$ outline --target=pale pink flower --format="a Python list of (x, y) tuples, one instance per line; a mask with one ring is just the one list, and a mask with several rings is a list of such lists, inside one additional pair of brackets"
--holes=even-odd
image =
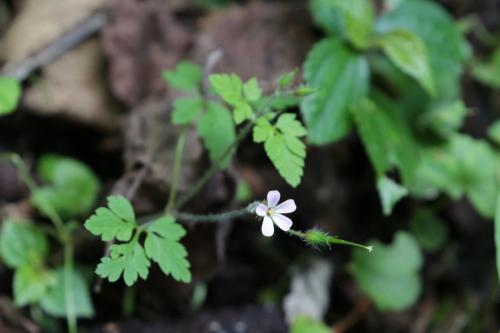
[(293, 199), (289, 199), (279, 204), (278, 203), (280, 199), (280, 192), (276, 190), (273, 191), (269, 191), (267, 195), (267, 199), (265, 203), (261, 203), (257, 205), (255, 213), (259, 216), (263, 217), (263, 221), (261, 230), (263, 235), (270, 238), (274, 233), (274, 224), (276, 224), (282, 231), (289, 231), (293, 223), (291, 219), (282, 214), (293, 213), (296, 209), (296, 205)]

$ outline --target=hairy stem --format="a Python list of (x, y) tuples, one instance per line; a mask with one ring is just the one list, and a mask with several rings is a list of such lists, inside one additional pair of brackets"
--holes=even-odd
[(185, 144), (186, 139), (187, 127), (183, 127), (179, 136), (176, 147), (174, 164), (172, 176), (172, 183), (170, 189), (168, 202), (165, 211), (167, 213), (171, 212), (175, 204), (177, 188), (179, 180), (182, 160)]

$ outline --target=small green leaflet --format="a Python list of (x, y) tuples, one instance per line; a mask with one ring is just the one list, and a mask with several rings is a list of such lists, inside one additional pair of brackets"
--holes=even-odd
[(234, 107), (233, 117), (236, 124), (240, 124), (244, 121), (252, 118), (254, 113), (252, 105), (260, 100), (262, 96), (262, 91), (256, 79), (254, 78), (243, 84), (242, 80), (235, 74), (214, 74), (209, 76), (209, 80), (214, 90), (225, 102)]
[(166, 275), (170, 275), (177, 281), (181, 281), (185, 283), (191, 282), (190, 264), (187, 258), (188, 253), (183, 245), (179, 241), (186, 233), (183, 227), (175, 222), (174, 218), (170, 216), (166, 216), (155, 221), (147, 230), (147, 236), (145, 242), (145, 250), (149, 258), (158, 263), (161, 269)]
[(114, 282), (118, 280), (123, 273), (124, 280), (127, 286), (132, 286), (137, 281), (138, 277), (145, 279), (148, 277), (150, 262), (146, 256), (143, 248), (136, 238), (129, 243), (121, 244), (115, 244), (110, 247), (110, 256), (101, 258), (101, 263), (97, 265), (96, 274), (103, 278), (107, 278), (110, 282)]
[(378, 179), (377, 183), (377, 187), (381, 201), (384, 215), (389, 216), (392, 212), (395, 205), (404, 197), (408, 194), (408, 190), (404, 187), (389, 178), (384, 176)]
[(73, 159), (56, 155), (49, 154), (42, 156), (38, 163), (37, 170), (42, 180), (48, 184), (37, 189), (32, 195), (33, 204), (44, 214), (50, 216), (53, 209), (63, 218), (71, 218), (78, 217), (88, 212), (94, 205), (100, 190), (100, 183), (98, 178), (90, 168), (81, 162)]
[(42, 267), (38, 267), (35, 265), (27, 264), (15, 270), (13, 282), (13, 289), (15, 305), (21, 307), (26, 305), (35, 303), (43, 299), (46, 295), (49, 288), (55, 286), (57, 282), (53, 272), (45, 269)]
[(397, 29), (375, 38), (375, 42), (381, 47), (394, 64), (400, 68), (404, 72), (417, 80), (432, 97), (436, 94), (436, 89), (429, 62), (426, 47), (418, 35), (406, 30)]
[(21, 86), (19, 82), (15, 79), (11, 78), (1, 77), (0, 80), (0, 116), (9, 114), (15, 111), (18, 105), (21, 94)]
[(295, 115), (290, 113), (285, 113), (280, 116), (277, 121), (274, 127), (266, 117), (262, 117), (258, 119), (253, 130), (253, 138), (255, 143), (264, 143), (266, 153), (282, 177), (293, 187), (299, 186), (303, 174), (304, 162), (306, 155), (305, 145), (299, 138), (305, 136), (307, 132), (300, 122), (297, 120)]
[(309, 86), (317, 90), (314, 94), (304, 98), (300, 108), (307, 126), (309, 140), (315, 144), (325, 144), (334, 142), (347, 135), (351, 128), (351, 117), (349, 112), (350, 108), (359, 103), (367, 94), (369, 86), (369, 68), (366, 58), (347, 47), (342, 40), (335, 38), (330, 38), (317, 43), (309, 53), (304, 65), (304, 76)]
[(198, 97), (192, 98), (177, 98), (173, 104), (172, 123), (176, 125), (186, 125), (192, 122), (200, 113), (202, 111), (204, 102), (202, 98)]
[(137, 224), (133, 208), (128, 200), (122, 196), (109, 196), (107, 199), (109, 208), (98, 208), (95, 213), (85, 223), (85, 228), (94, 235), (100, 236), (103, 241), (108, 241), (115, 239), (122, 241), (128, 241), (131, 239), (133, 232), (138, 225)]
[[(208, 150), (212, 161), (218, 161), (221, 156), (226, 152), (236, 139), (236, 129), (230, 112), (223, 106), (217, 103), (209, 101), (207, 105), (207, 111), (201, 118), (198, 124), (198, 133), (203, 140), (205, 146)], [(225, 159), (219, 162), (219, 168), (224, 169), (228, 166), (232, 156), (230, 153)]]
[(369, 242), (374, 245), (374, 251), (371, 253), (361, 249), (354, 250), (350, 265), (350, 270), (361, 289), (371, 298), (378, 309), (384, 311), (401, 311), (406, 309), (416, 302), (422, 290), (422, 282), (419, 272), (423, 261), (421, 252), (417, 242), (411, 234), (400, 230), (395, 236), (392, 244), (386, 245), (378, 241)]
[(11, 220), (5, 220), (3, 223), (0, 235), (0, 254), (5, 264), (11, 268), (19, 268), (23, 266), (35, 266), (43, 262), (48, 252), (48, 242), (44, 234), (38, 229), (27, 222)]
[(177, 89), (183, 91), (194, 92), (198, 91), (200, 85), (203, 77), (203, 73), (201, 68), (197, 65), (191, 62), (187, 61), (181, 61), (177, 66), (174, 71), (163, 71), (162, 74), (163, 77), (172, 88)]
[[(51, 316), (62, 318), (66, 317), (67, 313), (66, 300), (66, 289), (65, 272), (64, 267), (58, 267), (55, 271), (55, 285), (49, 289), (45, 296), (41, 299), (39, 303), (42, 309)], [(86, 281), (85, 277), (79, 269), (77, 269), (72, 271), (69, 284), (73, 295), (75, 315), (80, 318), (92, 318), (94, 315), (94, 308), (92, 303), (88, 280)]]

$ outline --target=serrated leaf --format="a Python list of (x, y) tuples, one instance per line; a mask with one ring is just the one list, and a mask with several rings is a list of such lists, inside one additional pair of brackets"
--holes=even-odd
[(95, 204), (100, 188), (100, 183), (97, 177), (91, 169), (81, 162), (70, 158), (50, 154), (44, 156), (39, 160), (37, 168), (39, 176), (49, 185), (40, 187), (32, 193), (32, 199), (33, 203), (44, 215), (49, 216), (52, 208), (63, 218), (70, 218), (77, 217), (88, 212)]
[(332, 333), (331, 329), (323, 323), (311, 318), (304, 316), (298, 316), (293, 322), (291, 328), (291, 333)]
[(496, 120), (488, 129), (487, 132), (489, 138), (493, 141), (499, 145), (500, 145), (500, 120)]
[(124, 196), (108, 196), (108, 208), (98, 208), (95, 213), (85, 223), (85, 228), (94, 235), (100, 236), (103, 241), (109, 241), (115, 239), (122, 241), (129, 241), (137, 225), (133, 208), (129, 201)]
[(11, 268), (18, 268), (24, 266), (35, 266), (44, 260), (48, 252), (48, 242), (44, 234), (34, 226), (26, 222), (9, 219), (3, 222), (0, 237), (0, 254), (5, 264)]
[(0, 116), (4, 115), (9, 114), (15, 111), (18, 105), (21, 94), (21, 84), (15, 79), (2, 77), (4, 78), (0, 78)]
[(315, 144), (324, 144), (333, 142), (345, 136), (351, 128), (350, 108), (360, 102), (367, 93), (369, 85), (369, 68), (365, 58), (346, 47), (342, 41), (331, 37), (315, 45), (308, 55), (304, 67), (304, 75), (309, 85), (318, 90), (314, 94), (304, 98), (300, 108), (307, 126), (309, 140)]
[[(217, 103), (209, 102), (207, 107), (207, 111), (201, 118), (198, 124), (198, 133), (202, 139), (206, 148), (208, 149), (212, 161), (217, 161), (221, 158), (223, 153), (232, 145), (236, 138), (236, 131), (231, 114), (225, 107)], [(225, 169), (229, 164), (233, 155), (231, 153), (219, 163), (220, 169)]]
[(389, 32), (375, 39), (376, 43), (381, 47), (394, 64), (404, 72), (418, 81), (428, 92), (432, 96), (436, 95), (436, 90), (428, 58), (426, 46), (418, 35), (406, 30), (398, 29)]
[(176, 223), (172, 216), (168, 216), (154, 221), (147, 231), (148, 232), (145, 243), (145, 248), (147, 256), (157, 263), (166, 275), (171, 275), (176, 281), (180, 281), (186, 283), (190, 283), (191, 279), (190, 264), (187, 258), (188, 253), (182, 244), (178, 241), (184, 236), (185, 232), (181, 225)]
[(306, 130), (300, 122), (300, 121), (296, 120), (296, 115), (291, 113), (285, 113), (280, 115), (276, 123), (276, 127), (281, 130), (284, 134), (296, 137), (301, 137), (307, 134)]
[(203, 99), (199, 98), (177, 98), (173, 104), (172, 123), (178, 125), (185, 125), (191, 123), (199, 114), (203, 108)]
[(409, 0), (400, 3), (394, 10), (386, 12), (377, 20), (376, 29), (379, 33), (388, 33), (393, 30), (400, 29), (411, 31), (420, 37), (426, 46), (431, 67), (432, 74), (434, 78), (438, 95), (443, 98), (456, 99), (460, 96), (459, 76), (461, 75), (464, 63), (469, 54), (466, 42), (460, 33), (453, 19), (438, 3), (431, 1)]
[(351, 0), (347, 1), (343, 0), (330, 0), (329, 3), (335, 9), (339, 10), (342, 24), (345, 36), (356, 46), (362, 48), (368, 46), (368, 41), (373, 29), (374, 19), (375, 15), (373, 6), (370, 0)]
[(257, 120), (255, 125), (253, 129), (253, 141), (256, 143), (261, 143), (266, 141), (274, 132), (275, 131), (273, 126), (267, 118), (263, 116), (258, 119)]
[(370, 242), (374, 247), (374, 251), (370, 253), (364, 250), (358, 249), (354, 250), (350, 265), (350, 269), (360, 288), (371, 298), (378, 309), (384, 311), (401, 311), (407, 308), (416, 302), (421, 292), (422, 287), (422, 283), (419, 271), (422, 265), (422, 255), (417, 242), (412, 235), (400, 230), (395, 236), (392, 244), (386, 245), (375, 240)]
[(404, 197), (408, 194), (408, 190), (404, 187), (389, 178), (384, 176), (377, 180), (377, 187), (379, 195), (382, 205), (384, 215), (388, 216), (392, 213), (394, 206)]
[(101, 258), (101, 263), (97, 265), (96, 274), (112, 282), (117, 281), (122, 275), (127, 286), (132, 286), (137, 281), (138, 277), (145, 279), (148, 277), (150, 262), (146, 256), (143, 248), (136, 240), (129, 243), (123, 244), (115, 244), (110, 247), (110, 256)]
[(235, 106), (242, 101), (242, 93), (243, 85), (241, 79), (235, 74), (213, 74), (209, 76), (209, 80), (212, 86), (215, 91), (224, 101), (233, 106)]
[(252, 78), (247, 82), (243, 85), (243, 91), (245, 99), (249, 102), (255, 102), (259, 100), (262, 96), (262, 90), (256, 78)]
[(286, 142), (285, 137), (282, 133), (276, 132), (266, 139), (264, 146), (266, 153), (280, 174), (292, 187), (296, 187), (300, 184), (303, 173), (304, 161), (305, 156), (296, 153), (290, 149)]
[(186, 91), (197, 91), (201, 83), (203, 77), (203, 73), (201, 67), (191, 62), (187, 61), (181, 61), (173, 71), (163, 71), (162, 74), (163, 77), (171, 87), (179, 90)]
[(55, 285), (56, 281), (54, 273), (43, 268), (38, 267), (34, 265), (28, 264), (18, 268), (15, 272), (13, 282), (13, 287), (14, 301), (17, 307), (21, 307), (38, 302), (45, 297), (50, 287)]
[[(55, 276), (56, 283), (54, 287), (49, 289), (45, 296), (40, 301), (40, 307), (48, 314), (55, 317), (65, 318), (67, 314), (66, 299), (66, 283), (64, 267), (60, 267), (56, 269)], [(73, 270), (70, 279), (71, 292), (73, 293), (74, 309), (74, 314), (80, 318), (90, 318), (94, 317), (94, 309), (91, 298), (89, 285), (85, 278), (79, 270)]]

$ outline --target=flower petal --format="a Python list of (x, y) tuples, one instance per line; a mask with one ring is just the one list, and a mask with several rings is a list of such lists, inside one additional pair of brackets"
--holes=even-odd
[(271, 237), (274, 233), (274, 227), (272, 219), (268, 216), (265, 216), (262, 225), (261, 230), (263, 235), (267, 237)]
[(288, 199), (274, 208), (274, 211), (281, 214), (290, 213), (294, 212), (296, 209), (296, 205), (293, 199)]
[(256, 214), (263, 217), (266, 216), (268, 208), (267, 207), (267, 206), (261, 203), (262, 204), (258, 204), (255, 211)]
[(293, 224), (292, 220), (285, 216), (281, 214), (274, 214), (272, 217), (273, 220), (280, 229), (286, 232), (286, 231), (290, 230), (290, 229)]
[(275, 207), (278, 203), (280, 199), (280, 192), (276, 190), (272, 190), (274, 191), (269, 191), (267, 195), (267, 204), (269, 208), (271, 208)]

